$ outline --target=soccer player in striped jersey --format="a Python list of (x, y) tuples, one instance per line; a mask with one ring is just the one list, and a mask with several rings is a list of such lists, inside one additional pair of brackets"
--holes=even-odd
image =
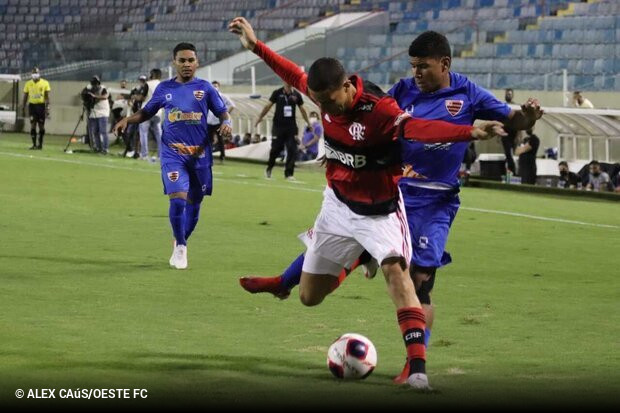
[(344, 268), (349, 267), (365, 249), (379, 262), (386, 278), (389, 293), (397, 310), (397, 317), (407, 351), (407, 382), (415, 389), (426, 390), (430, 388), (426, 374), (424, 336), (425, 318), (408, 272), (411, 250), (410, 238), (403, 203), (397, 184), (401, 174), (399, 137), (430, 143), (468, 141), (472, 139), (487, 139), (494, 135), (503, 133), (499, 122), (487, 122), (478, 129), (468, 125), (454, 125), (446, 122), (415, 119), (399, 108), (395, 100), (382, 92), (377, 86), (357, 76), (347, 77), (340, 62), (330, 58), (321, 58), (314, 62), (306, 75), (297, 65), (274, 52), (257, 39), (248, 20), (238, 17), (230, 23), (229, 30), (238, 35), (244, 47), (258, 55), (286, 82), (307, 95), (320, 106), (325, 133), (327, 186), (324, 193), (323, 205), (312, 230), (307, 233), (307, 245), (300, 282), (300, 299), (305, 306), (319, 305), (338, 283), (338, 275)]

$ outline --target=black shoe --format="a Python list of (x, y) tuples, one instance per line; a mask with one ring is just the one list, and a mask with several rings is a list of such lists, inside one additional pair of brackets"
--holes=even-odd
[(29, 149), (30, 150), (36, 150), (37, 148), (37, 146), (36, 145), (32, 145)]
[(271, 169), (267, 168), (265, 171), (265, 178), (267, 179), (271, 179), (271, 171), (272, 173)]
[(38, 150), (42, 150), (42, 145), (39, 145), (35, 148)]

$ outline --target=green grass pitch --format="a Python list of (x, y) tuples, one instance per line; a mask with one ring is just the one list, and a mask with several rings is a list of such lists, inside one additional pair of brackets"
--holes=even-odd
[[(1, 134), (0, 145), (0, 404), (22, 409), (37, 407), (135, 407), (214, 406), (280, 409), (304, 406), (407, 406), (510, 407), (618, 405), (620, 385), (620, 221), (618, 203), (468, 188), (461, 192), (462, 205), (447, 245), (455, 261), (438, 273), (435, 289), (436, 321), (428, 354), (428, 371), (435, 394), (419, 394), (391, 384), (391, 377), (399, 373), (404, 361), (404, 347), (382, 276), (368, 281), (357, 271), (319, 307), (305, 309), (294, 294), (283, 302), (266, 295), (249, 295), (239, 287), (238, 277), (246, 274), (275, 275), (303, 250), (295, 235), (312, 225), (320, 206), (325, 179), (320, 171), (309, 168), (297, 169), (298, 184), (284, 181), (282, 169), (275, 169), (273, 181), (265, 181), (261, 165), (232, 162), (215, 165), (214, 195), (204, 201), (200, 222), (188, 245), (189, 269), (181, 272), (168, 267), (172, 238), (158, 164), (93, 154), (63, 154), (65, 137), (48, 137), (44, 151), (28, 151), (29, 135)], [(367, 335), (378, 348), (378, 368), (366, 381), (338, 382), (325, 367), (326, 350), (331, 341), (346, 331)], [(147, 388), (148, 399), (116, 400), (62, 400), (57, 393), (60, 389)], [(16, 389), (57, 389), (55, 400), (16, 399)]]

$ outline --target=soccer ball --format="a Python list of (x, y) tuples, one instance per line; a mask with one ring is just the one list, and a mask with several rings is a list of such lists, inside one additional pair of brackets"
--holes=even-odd
[(377, 353), (374, 345), (368, 338), (362, 335), (353, 333), (348, 333), (343, 335), (333, 342), (329, 348), (327, 356), (327, 365), (334, 376), (340, 379), (364, 379), (370, 375), (376, 366), (377, 362)]

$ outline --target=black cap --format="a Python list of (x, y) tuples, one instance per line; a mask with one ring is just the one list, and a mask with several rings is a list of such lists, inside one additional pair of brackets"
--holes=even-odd
[(101, 83), (100, 80), (100, 78), (96, 75), (94, 75), (91, 79), (91, 83), (95, 82), (97, 83)]

